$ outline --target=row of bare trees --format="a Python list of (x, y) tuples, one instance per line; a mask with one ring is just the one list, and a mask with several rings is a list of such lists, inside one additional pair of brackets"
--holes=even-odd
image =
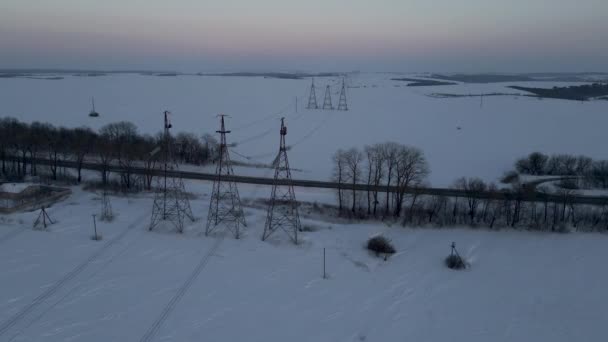
[(539, 152), (533, 152), (527, 156), (516, 161), (515, 166), (516, 171), (520, 173), (539, 176), (545, 175), (568, 176), (579, 176), (577, 184), (581, 187), (589, 187), (608, 188), (608, 160), (593, 160), (592, 158), (582, 155), (577, 156), (566, 154), (547, 155)]
[[(376, 217), (380, 216), (385, 217), (390, 216), (399, 217), (404, 205), (406, 190), (418, 187), (425, 181), (430, 171), (424, 154), (420, 149), (392, 142), (366, 146), (363, 151), (355, 148), (347, 150), (338, 150), (333, 156), (334, 168), (334, 180), (339, 186), (337, 193), (340, 213), (349, 211), (351, 215), (364, 215)], [(361, 183), (372, 186), (365, 193), (361, 193), (355, 186)], [(383, 186), (387, 189), (381, 196), (378, 189)]]
[[(22, 177), (28, 174), (38, 175), (37, 158), (43, 158), (50, 161), (48, 168), (52, 179), (57, 179), (60, 161), (74, 161), (77, 166), (77, 181), (81, 182), (83, 165), (87, 161), (92, 161), (101, 165), (100, 176), (104, 184), (108, 183), (111, 166), (120, 165), (123, 171), (119, 175), (121, 187), (129, 189), (135, 186), (141, 186), (150, 189), (152, 181), (152, 170), (156, 167), (160, 154), (153, 152), (158, 151), (162, 137), (161, 132), (155, 136), (139, 134), (135, 125), (129, 122), (110, 123), (102, 127), (98, 132), (86, 127), (73, 128), (57, 127), (47, 123), (34, 122), (30, 124), (24, 123), (12, 118), (0, 118), (0, 155), (1, 163), (0, 172), (6, 177)], [(180, 133), (170, 139), (174, 153), (172, 157), (178, 162), (200, 165), (213, 159), (217, 150), (217, 142), (212, 136), (206, 135), (199, 139), (196, 135), (188, 133)], [(148, 171), (143, 178), (133, 177), (135, 167), (144, 168)], [(137, 180), (141, 184), (134, 184)]]
[[(592, 231), (608, 231), (608, 202), (601, 205), (584, 205), (575, 203), (574, 199), (575, 191), (570, 189), (560, 189), (553, 193), (550, 202), (549, 190), (541, 187), (531, 189), (515, 183), (512, 188), (500, 189), (493, 183), (489, 184), (478, 178), (459, 178), (451, 187), (460, 191), (460, 197), (454, 197), (434, 195), (423, 195), (417, 190), (424, 186), (429, 172), (429, 167), (422, 151), (414, 147), (389, 142), (367, 146), (362, 150), (357, 149), (339, 150), (334, 154), (334, 180), (339, 186), (337, 191), (339, 215), (360, 218), (377, 218), (399, 220), (403, 225), (424, 226), (483, 226), (495, 229), (502, 227), (519, 228), (546, 231), (563, 231), (570, 227), (577, 230)], [(365, 190), (361, 190), (361, 185), (365, 185)]]
[[(578, 231), (608, 231), (608, 202), (599, 205), (577, 204), (574, 200), (575, 191), (567, 189), (561, 189), (552, 194), (558, 196), (549, 201), (547, 196), (541, 196), (548, 193), (547, 189), (541, 187), (535, 192), (528, 188), (518, 186), (508, 189), (499, 189), (493, 184), (486, 184), (481, 179), (473, 178), (460, 178), (453, 184), (455, 189), (464, 190), (464, 197), (431, 196), (427, 195), (423, 196), (413, 205), (407, 208), (407, 212), (402, 221), (403, 225), (423, 226), (427, 225), (436, 226), (457, 226), (488, 227), (492, 229), (507, 227), (543, 231), (563, 232), (569, 229), (574, 229)], [(487, 196), (478, 196), (484, 192)]]

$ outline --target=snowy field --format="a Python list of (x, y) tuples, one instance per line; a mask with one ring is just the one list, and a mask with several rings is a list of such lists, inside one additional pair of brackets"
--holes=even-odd
[[(296, 247), (277, 231), (270, 242), (260, 242), (265, 212), (246, 207), (247, 230), (242, 240), (202, 235), (206, 218), (210, 183), (188, 182), (187, 187), (199, 196), (191, 205), (198, 220), (190, 224), (182, 235), (166, 231), (147, 231), (153, 195), (145, 194), (111, 198), (117, 216), (113, 223), (97, 222), (103, 241), (92, 241), (92, 214), (100, 212), (100, 196), (75, 187), (72, 196), (47, 210), (58, 222), (45, 231), (30, 229), (37, 212), (0, 216), (0, 341), (312, 341), (552, 341), (605, 341), (608, 310), (605, 299), (608, 277), (605, 271), (608, 236), (599, 234), (555, 234), (508, 231), (496, 232), (467, 229), (409, 229), (377, 223), (353, 224), (329, 222), (304, 216), (303, 223), (316, 231), (303, 233), (303, 243)], [(363, 249), (367, 238), (380, 232), (392, 240), (398, 252), (386, 262)], [(448, 270), (442, 265), (452, 240), (473, 267), (461, 272)], [(242, 186), (240, 195), (246, 199), (268, 197), (269, 187)], [(297, 189), (299, 199), (330, 199), (331, 193)], [(322, 279), (322, 255), (326, 248), (328, 279)]]
[[(198, 134), (214, 133), (218, 126), (217, 113), (228, 114), (229, 143), (237, 143), (231, 156), (235, 160), (252, 163), (269, 163), (277, 152), (279, 117), (286, 116), (289, 130), (287, 141), (292, 147), (290, 154), (291, 167), (301, 171), (293, 173), (296, 178), (325, 180), (331, 177), (332, 169), (331, 155), (339, 148), (362, 147), (367, 144), (390, 141), (418, 146), (425, 152), (431, 167), (430, 183), (436, 186), (445, 186), (462, 176), (477, 176), (489, 181), (496, 181), (506, 170), (511, 169), (515, 159), (536, 150), (548, 153), (585, 154), (597, 159), (607, 159), (605, 129), (608, 125), (608, 101), (585, 102), (509, 96), (484, 97), (482, 106), (479, 97), (449, 98), (434, 98), (426, 95), (434, 93), (473, 94), (500, 92), (513, 93), (519, 92), (505, 87), (511, 85), (544, 87), (565, 86), (569, 83), (527, 82), (485, 84), (461, 84), (453, 86), (406, 87), (406, 82), (389, 80), (395, 77), (414, 76), (402, 74), (350, 74), (347, 80), (349, 112), (305, 110), (310, 81), (252, 77), (189, 76), (164, 77), (126, 74), (91, 77), (67, 76), (62, 80), (18, 79), (0, 78), (0, 116), (12, 116), (25, 121), (45, 121), (58, 125), (99, 127), (108, 123), (123, 120), (133, 121), (143, 133), (155, 133), (162, 128), (162, 111), (172, 110), (175, 131), (186, 131)], [(340, 80), (336, 78), (316, 78), (317, 100), (321, 106), (326, 85), (332, 86), (332, 102), (337, 107)], [(240, 174), (266, 175), (266, 169), (237, 168)], [(99, 118), (89, 118), (91, 96), (95, 96)]]

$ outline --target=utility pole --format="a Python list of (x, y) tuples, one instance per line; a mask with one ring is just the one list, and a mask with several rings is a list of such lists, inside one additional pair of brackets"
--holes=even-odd
[(179, 174), (177, 162), (173, 158), (170, 132), (169, 130), (172, 126), (169, 119), (170, 111), (164, 111), (164, 130), (161, 144), (162, 172), (162, 177), (157, 177), (154, 200), (150, 225), (149, 230), (153, 229), (162, 221), (167, 221), (172, 223), (179, 233), (183, 233), (184, 221), (184, 217), (188, 217), (192, 222), (194, 219), (183, 181)]
[(244, 215), (241, 204), (237, 186), (235, 181), (230, 178), (234, 174), (230, 157), (228, 151), (226, 139), (226, 134), (232, 132), (225, 129), (225, 119), (226, 115), (220, 114), (220, 130), (215, 131), (220, 134), (219, 159), (216, 169), (216, 177), (213, 184), (213, 190), (211, 195), (207, 222), (205, 232), (206, 236), (221, 227), (225, 228), (232, 232), (236, 239), (240, 239), (240, 226), (246, 226)]
[(280, 146), (276, 162), (275, 172), (270, 201), (267, 212), (267, 217), (264, 232), (262, 238), (263, 241), (279, 228), (283, 230), (291, 239), (296, 245), (298, 242), (298, 232), (302, 230), (298, 211), (298, 207), (292, 182), (291, 173), (287, 156), (287, 151), (285, 139), (287, 132), (287, 128), (284, 123), (284, 118), (281, 118), (280, 139)]
[(98, 236), (96, 228), (96, 214), (92, 214), (94, 226), (94, 234), (93, 239), (97, 241), (98, 239), (99, 241)]

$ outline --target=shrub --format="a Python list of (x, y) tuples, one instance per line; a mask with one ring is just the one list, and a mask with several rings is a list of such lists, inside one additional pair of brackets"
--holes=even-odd
[(465, 262), (459, 255), (455, 254), (452, 254), (446, 258), (445, 261), (447, 267), (451, 269), (457, 269), (455, 270), (465, 269), (467, 266)]
[(381, 253), (388, 254), (393, 254), (396, 252), (395, 249), (391, 243), (391, 241), (383, 236), (374, 236), (368, 240), (367, 245), (367, 249), (374, 252), (378, 255)]
[(508, 171), (510, 172), (506, 172), (500, 180), (501, 183), (505, 184), (509, 184), (514, 183), (519, 181), (519, 176), (517, 172), (515, 171)]
[(565, 189), (571, 190), (575, 190), (579, 189), (579, 187), (576, 180), (574, 179), (563, 179), (557, 184), (560, 188)]

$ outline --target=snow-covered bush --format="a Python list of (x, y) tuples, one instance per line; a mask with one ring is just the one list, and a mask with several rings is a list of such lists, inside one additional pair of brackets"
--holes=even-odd
[(391, 254), (395, 253), (395, 249), (391, 243), (391, 241), (383, 236), (375, 236), (370, 238), (367, 243), (367, 249), (374, 252), (378, 255), (381, 253), (386, 254)]
[(446, 258), (445, 261), (446, 266), (451, 269), (457, 269), (455, 270), (464, 269), (467, 267), (465, 260), (457, 254), (452, 254)]

